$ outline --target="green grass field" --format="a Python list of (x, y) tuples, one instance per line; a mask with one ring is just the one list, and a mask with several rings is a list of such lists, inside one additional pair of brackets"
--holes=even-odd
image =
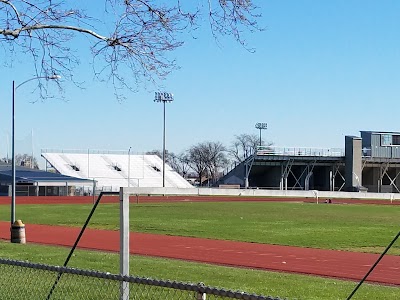
[[(398, 232), (399, 226), (400, 206), (356, 205), (339, 205), (296, 203), (240, 202), (219, 202), (212, 203), (187, 202), (181, 203), (146, 204), (131, 204), (130, 209), (131, 231), (230, 240), (330, 249), (370, 252), (380, 253)], [(17, 218), (22, 219), (26, 224), (30, 223), (75, 226), (82, 226), (91, 208), (91, 205), (18, 205), (17, 210)], [(118, 230), (119, 224), (119, 204), (100, 204), (89, 226), (95, 228)], [(0, 212), (0, 220), (9, 220), (9, 210), (8, 206), (2, 206)], [(396, 242), (390, 254), (400, 255), (400, 242)]]
[[(373, 252), (381, 252), (397, 233), (399, 229), (400, 206), (359, 205), (339, 205), (295, 203), (241, 202), (216, 202), (210, 203), (186, 202), (182, 203), (130, 204), (131, 231), (141, 232), (276, 244), (331, 249)], [(209, 285), (267, 295), (300, 299), (345, 299), (357, 283), (314, 277), (216, 266), (172, 260), (133, 256), (131, 264), (131, 273), (141, 276), (197, 283), (201, 281)], [(54, 225), (82, 226), (92, 206), (88, 205), (17, 205), (16, 216), (28, 225), (33, 223)], [(0, 242), (0, 256), (42, 263), (62, 265), (69, 249), (62, 248), (28, 245), (16, 245)], [(118, 258), (116, 254), (84, 251), (78, 251), (71, 261), (71, 266), (86, 269), (92, 269), (118, 273)], [(100, 204), (89, 226), (91, 228), (118, 230), (119, 224), (119, 204)], [(375, 285), (364, 285), (353, 299), (400, 299), (400, 288)], [(0, 206), (0, 220), (8, 221), (10, 213), (8, 206)], [(398, 240), (389, 254), (400, 255), (400, 244)]]
[[(355, 286), (355, 282), (337, 280), (301, 275), (288, 274), (217, 266), (167, 259), (162, 259), (136, 256), (132, 256), (130, 273), (135, 275), (160, 279), (165, 279), (196, 283), (203, 282), (207, 285), (235, 290), (239, 289), (247, 292), (274, 296), (282, 298), (286, 297), (290, 299), (323, 299), (328, 300), (345, 299)], [(33, 245), (19, 245), (0, 241), (0, 256), (13, 259), (24, 260), (54, 265), (62, 265), (68, 253), (68, 248)], [(92, 269), (105, 272), (118, 273), (119, 259), (117, 254), (77, 250), (70, 262), (69, 266), (84, 269)], [(400, 298), (400, 288), (376, 285), (364, 284), (354, 297), (353, 300), (374, 299), (396, 300)], [(75, 276), (74, 278), (68, 278), (68, 285), (76, 286), (83, 280)], [(41, 293), (39, 298), (43, 299), (47, 289), (34, 288), (34, 292)], [(10, 280), (0, 267), (0, 282)], [(18, 269), (18, 277), (23, 279), (25, 275), (22, 269)], [(0, 288), (0, 299), (16, 299), (4, 297)], [(41, 273), (35, 273), (37, 278), (43, 278)], [(26, 281), (36, 280), (32, 275)], [(18, 290), (25, 288), (19, 286)]]

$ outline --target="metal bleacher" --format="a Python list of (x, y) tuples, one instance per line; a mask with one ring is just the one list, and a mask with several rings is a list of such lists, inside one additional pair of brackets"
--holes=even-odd
[[(46, 160), (46, 164), (53, 168), (58, 172), (65, 175), (94, 180), (96, 181), (96, 190), (119, 191), (120, 187), (162, 187), (163, 161), (156, 155), (130, 154), (125, 151), (102, 152), (98, 151), (74, 151), (42, 150), (42, 157)], [(192, 188), (191, 184), (166, 164), (165, 167), (165, 187)]]

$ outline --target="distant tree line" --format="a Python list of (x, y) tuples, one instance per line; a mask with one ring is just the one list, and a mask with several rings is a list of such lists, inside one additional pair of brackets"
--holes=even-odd
[[(206, 141), (200, 142), (191, 146), (187, 149), (177, 154), (166, 150), (166, 163), (178, 173), (185, 178), (196, 178), (199, 185), (209, 184), (211, 185), (216, 182), (224, 174), (224, 170), (233, 165), (238, 165), (251, 155), (255, 153), (256, 149), (260, 142), (259, 137), (255, 134), (248, 134), (244, 133), (235, 136), (233, 141), (227, 147), (220, 142)], [(154, 154), (162, 158), (162, 151), (158, 150), (152, 150), (145, 154)], [(262, 142), (263, 145), (272, 145), (272, 143), (268, 143)]]
[[(39, 166), (36, 158), (31, 155), (27, 154), (16, 154), (15, 158), (15, 162), (16, 166), (24, 166), (29, 168), (38, 169), (39, 169)], [(8, 164), (10, 164), (12, 163), (12, 159), (7, 157), (5, 157), (1, 159), (0, 162)]]

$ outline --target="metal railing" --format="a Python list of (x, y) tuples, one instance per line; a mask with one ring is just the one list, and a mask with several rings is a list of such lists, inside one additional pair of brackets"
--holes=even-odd
[[(271, 300), (280, 300), (280, 298), (250, 294), (238, 291), (233, 291), (210, 287), (201, 284), (194, 284), (172, 281), (158, 280), (149, 278), (130, 276), (123, 276), (114, 274), (63, 267), (40, 264), (4, 259), (0, 259), (0, 299), (6, 300), (23, 299), (88, 299), (121, 299), (122, 294), (128, 299), (174, 299), (178, 300), (193, 299), (221, 300), (226, 299)], [(54, 281), (59, 274), (63, 274), (62, 278), (55, 289), (51, 291)], [(129, 287), (129, 290), (121, 290), (121, 287)]]
[(129, 154), (134, 155), (146, 155), (145, 153), (141, 152), (137, 152), (126, 150), (111, 150), (91, 149), (41, 149), (41, 153), (55, 153), (76, 154), (115, 154), (122, 155), (120, 154), (127, 155)]
[(293, 156), (308, 156), (337, 157), (341, 157), (345, 155), (344, 149), (338, 148), (317, 148), (295, 147), (285, 147), (263, 146), (258, 146), (257, 149), (256, 154), (260, 156), (265, 155)]

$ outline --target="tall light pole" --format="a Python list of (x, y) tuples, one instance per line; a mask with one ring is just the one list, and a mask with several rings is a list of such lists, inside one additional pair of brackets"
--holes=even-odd
[(129, 147), (128, 154), (128, 187), (130, 187), (130, 156), (131, 148), (133, 147)]
[(15, 93), (18, 88), (24, 84), (31, 81), (44, 78), (44, 79), (49, 80), (56, 80), (62, 78), (58, 75), (54, 75), (50, 76), (39, 76), (31, 78), (23, 82), (16, 86), (15, 85), (15, 81), (12, 82), (12, 142), (11, 140), (12, 146), (12, 179), (11, 212), (11, 227), (15, 221), (15, 210), (16, 202), (15, 204), (16, 189), (16, 185), (15, 150)]
[(262, 131), (263, 129), (267, 129), (267, 123), (256, 123), (255, 126), (255, 128), (260, 130), (260, 139), (259, 146), (262, 146)]
[(166, 126), (166, 115), (165, 106), (166, 102), (171, 102), (175, 99), (172, 93), (162, 92), (155, 92), (155, 95), (154, 102), (162, 102), (163, 104), (163, 151), (162, 155), (163, 163), (163, 177), (162, 182), (163, 180), (163, 185), (161, 186), (165, 187), (165, 167), (166, 153), (165, 146)]

